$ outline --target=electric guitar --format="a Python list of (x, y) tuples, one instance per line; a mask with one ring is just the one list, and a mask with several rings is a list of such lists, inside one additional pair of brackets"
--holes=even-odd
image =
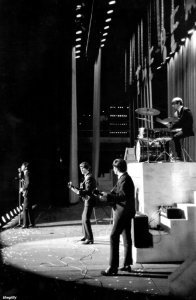
[[(72, 183), (73, 182), (68, 182), (68, 188), (72, 190), (75, 194), (79, 195), (79, 194), (82, 189), (74, 186)], [(89, 198), (91, 197), (87, 195), (85, 196), (79, 197), (82, 198), (83, 201), (91, 199)]]
[(103, 193), (96, 188), (96, 189), (93, 190), (93, 195), (96, 196), (103, 196)]
[[(79, 195), (80, 190), (81, 190), (83, 189), (73, 186), (72, 182), (68, 182), (68, 188), (70, 188), (75, 194)], [(92, 195), (96, 197), (101, 196), (102, 194), (102, 192), (101, 192), (96, 188), (92, 191)], [(89, 200), (90, 198), (90, 196), (88, 195), (81, 197), (83, 201), (84, 200), (85, 202), (85, 200)]]

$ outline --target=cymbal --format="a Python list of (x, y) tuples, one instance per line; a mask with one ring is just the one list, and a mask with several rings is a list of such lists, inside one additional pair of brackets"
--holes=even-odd
[(164, 125), (166, 125), (170, 123), (176, 123), (174, 122), (178, 119), (174, 117), (169, 117), (164, 119), (156, 118), (156, 121)]
[(143, 118), (137, 117), (137, 119), (143, 120), (149, 122), (151, 121), (145, 118)]
[(162, 132), (160, 131), (165, 132), (171, 132), (171, 129), (167, 128), (154, 128), (154, 132)]
[(177, 121), (178, 118), (174, 117), (170, 117), (163, 119), (163, 121), (168, 123), (172, 122), (172, 123), (176, 121)]
[(147, 115), (152, 116), (159, 115), (160, 113), (160, 111), (152, 108), (148, 108), (144, 107), (145, 108), (139, 108), (134, 111), (137, 113), (143, 115)]
[(176, 133), (182, 130), (182, 128), (175, 128), (170, 131)]

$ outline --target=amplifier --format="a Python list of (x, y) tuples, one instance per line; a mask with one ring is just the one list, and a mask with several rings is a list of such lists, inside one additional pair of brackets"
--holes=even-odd
[(152, 247), (152, 237), (150, 233), (149, 234), (148, 216), (143, 214), (139, 214), (134, 217), (134, 244), (136, 248), (145, 248)]
[(159, 211), (160, 215), (165, 217), (169, 219), (183, 219), (185, 218), (184, 211), (176, 207), (168, 206), (161, 206), (159, 209)]

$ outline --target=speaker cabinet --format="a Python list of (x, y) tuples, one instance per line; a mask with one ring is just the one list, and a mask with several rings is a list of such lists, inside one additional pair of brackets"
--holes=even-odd
[(147, 248), (152, 247), (152, 236), (149, 232), (148, 220), (148, 216), (141, 214), (134, 216), (134, 246), (137, 248)]

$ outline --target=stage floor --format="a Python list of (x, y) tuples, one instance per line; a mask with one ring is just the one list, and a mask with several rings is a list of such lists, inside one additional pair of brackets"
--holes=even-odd
[[(134, 264), (132, 273), (127, 273), (119, 272), (117, 276), (109, 277), (100, 276), (100, 271), (105, 269), (108, 265), (109, 255), (109, 237), (112, 225), (110, 223), (110, 212), (109, 208), (100, 208), (96, 209), (96, 214), (99, 219), (97, 225), (92, 219), (92, 226), (95, 242), (93, 245), (84, 245), (79, 241), (82, 235), (81, 230), (81, 220), (82, 204), (77, 204), (72, 206), (64, 208), (59, 208), (49, 207), (39, 212), (35, 228), (31, 229), (22, 229), (19, 227), (12, 227), (5, 230), (0, 233), (2, 248), (3, 272), (3, 283), (0, 287), (2, 294), (1, 299), (9, 299), (5, 297), (12, 297), (12, 299), (91, 299), (118, 299), (155, 299), (170, 298), (168, 287), (168, 276), (180, 265), (174, 264)], [(121, 261), (123, 254), (123, 245), (121, 244), (120, 248), (121, 256)]]

